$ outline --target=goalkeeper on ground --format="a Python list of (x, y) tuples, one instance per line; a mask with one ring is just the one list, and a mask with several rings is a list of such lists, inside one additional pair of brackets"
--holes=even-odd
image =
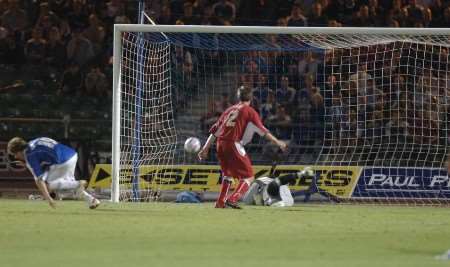
[(301, 172), (284, 175), (276, 178), (264, 177), (257, 178), (252, 184), (247, 192), (243, 197), (242, 202), (249, 205), (258, 205), (280, 207), (292, 206), (295, 203), (288, 185), (292, 182), (301, 177), (314, 175), (313, 171), (308, 167)]

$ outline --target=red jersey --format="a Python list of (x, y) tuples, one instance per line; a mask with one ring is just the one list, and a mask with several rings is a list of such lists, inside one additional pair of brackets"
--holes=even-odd
[(268, 131), (264, 126), (258, 113), (251, 107), (242, 103), (240, 103), (230, 107), (222, 113), (220, 117), (217, 121), (211, 128), (209, 132), (214, 135), (220, 140), (239, 142), (244, 145), (250, 142), (255, 132), (261, 136), (265, 135)]

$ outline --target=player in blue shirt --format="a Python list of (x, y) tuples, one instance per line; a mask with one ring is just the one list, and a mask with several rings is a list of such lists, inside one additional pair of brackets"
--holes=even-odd
[(75, 172), (78, 156), (76, 151), (69, 147), (59, 143), (52, 139), (45, 137), (37, 138), (28, 142), (19, 137), (15, 137), (8, 142), (7, 148), (7, 152), (15, 157), (15, 159), (25, 164), (32, 174), (39, 189), (51, 207), (55, 208), (55, 202), (50, 195), (49, 191), (75, 190), (77, 197), (85, 199), (90, 209), (95, 209), (101, 202), (85, 191), (86, 181), (79, 181), (75, 180)]

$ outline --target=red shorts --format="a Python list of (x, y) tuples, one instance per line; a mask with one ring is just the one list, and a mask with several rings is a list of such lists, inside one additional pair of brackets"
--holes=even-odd
[(251, 161), (248, 155), (241, 144), (233, 141), (219, 140), (217, 142), (217, 156), (222, 170), (223, 176), (226, 176), (241, 179), (246, 178), (253, 177), (253, 170), (252, 166)]

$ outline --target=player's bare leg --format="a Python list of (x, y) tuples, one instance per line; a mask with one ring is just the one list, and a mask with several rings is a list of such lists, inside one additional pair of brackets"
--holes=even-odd
[(225, 205), (232, 208), (236, 209), (240, 209), (240, 207), (237, 203), (245, 194), (248, 190), (250, 186), (254, 179), (254, 177), (248, 177), (250, 178), (242, 179), (239, 182), (239, 183), (231, 196), (226, 200)]
[(215, 208), (225, 208), (225, 201), (230, 187), (232, 182), (232, 178), (224, 176), (222, 179), (221, 189), (217, 200), (215, 206)]
[(85, 191), (85, 188), (87, 184), (87, 182), (83, 180), (78, 181), (76, 180), (67, 178), (65, 179), (61, 178), (63, 179), (58, 179), (49, 183), (48, 185), (49, 189), (53, 191), (70, 190), (75, 190), (76, 197), (84, 199), (87, 203), (89, 208), (91, 209), (95, 209), (96, 208), (100, 205), (100, 201)]
[(76, 193), (79, 198), (81, 197), (82, 198), (86, 201), (87, 201), (88, 206), (90, 209), (94, 209), (98, 207), (100, 205), (100, 201), (85, 191), (86, 185), (87, 187), (87, 182), (83, 180), (81, 180), (78, 188)]

